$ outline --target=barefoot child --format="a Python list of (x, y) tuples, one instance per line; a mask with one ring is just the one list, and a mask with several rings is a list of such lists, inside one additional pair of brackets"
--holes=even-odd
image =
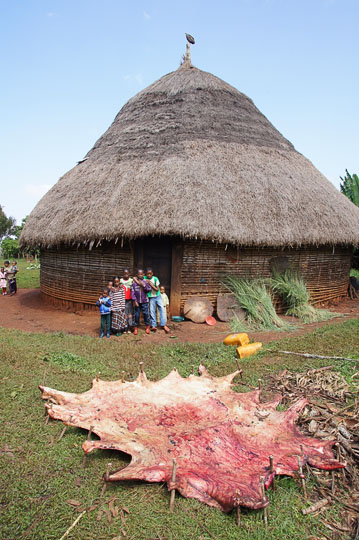
[[(162, 303), (165, 310), (166, 319), (166, 323), (169, 317), (169, 300), (167, 295), (165, 291), (165, 287), (164, 286), (160, 286), (160, 292), (162, 300)], [(160, 322), (160, 316), (158, 308), (156, 313), (157, 317), (157, 324), (161, 323)]]
[(133, 325), (133, 302), (131, 296), (131, 289), (133, 280), (130, 276), (129, 269), (125, 268), (123, 271), (123, 276), (120, 281), (124, 288), (125, 292), (125, 313), (127, 321), (127, 333), (131, 333), (131, 329)]
[(106, 331), (106, 337), (110, 339), (111, 317), (111, 300), (109, 296), (109, 292), (108, 288), (104, 288), (102, 294), (96, 303), (100, 310), (101, 318), (101, 329), (100, 338), (103, 338)]
[(7, 284), (6, 279), (5, 268), (3, 267), (1, 267), (0, 274), (0, 286), (2, 290), (2, 296), (7, 295)]

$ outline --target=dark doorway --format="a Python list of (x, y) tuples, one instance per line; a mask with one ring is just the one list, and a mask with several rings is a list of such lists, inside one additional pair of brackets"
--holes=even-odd
[(172, 242), (170, 238), (152, 237), (148, 237), (136, 240), (134, 248), (134, 258), (135, 270), (141, 266), (145, 272), (147, 267), (151, 267), (155, 276), (159, 278), (161, 285), (165, 286), (167, 295), (170, 295), (171, 281), (172, 251)]

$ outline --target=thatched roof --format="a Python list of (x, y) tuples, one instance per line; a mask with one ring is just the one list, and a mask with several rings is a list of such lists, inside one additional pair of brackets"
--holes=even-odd
[(186, 61), (179, 69), (165, 76), (129, 100), (117, 115), (113, 123), (87, 154), (86, 159), (64, 175), (36, 206), (28, 219), (21, 237), (22, 245), (54, 245), (62, 243), (95, 243), (104, 239), (133, 238), (148, 235), (174, 235), (243, 245), (274, 246), (312, 244), (359, 244), (359, 210), (345, 197), (302, 155), (273, 126), (248, 97), (212, 74), (199, 70)]

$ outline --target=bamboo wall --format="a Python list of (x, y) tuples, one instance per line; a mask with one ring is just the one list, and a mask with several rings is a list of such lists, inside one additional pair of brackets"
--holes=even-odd
[[(179, 269), (177, 288), (180, 288), (181, 308), (188, 297), (195, 295), (203, 295), (208, 297), (215, 308), (217, 294), (225, 291), (221, 283), (222, 278), (227, 274), (245, 277), (256, 277), (270, 276), (273, 259), (283, 262), (299, 272), (306, 282), (314, 304), (338, 299), (346, 295), (348, 283), (352, 250), (348, 247), (305, 247), (296, 249), (254, 248), (235, 248), (209, 242), (190, 241), (186, 240), (183, 244), (183, 253), (182, 264), (176, 265)], [(133, 271), (133, 245), (126, 243), (122, 246), (112, 241), (94, 249), (61, 247), (41, 250), (41, 290), (47, 301), (63, 308), (80, 308), (93, 307), (104, 285), (117, 273), (121, 274), (124, 268), (128, 267)]]
[(56, 248), (41, 250), (40, 285), (41, 292), (45, 294), (47, 301), (65, 308), (69, 307), (84, 308), (93, 306), (101, 293), (104, 286), (118, 273), (121, 277), (124, 267), (133, 268), (133, 255), (131, 246), (127, 242), (121, 247), (119, 243), (109, 242), (101, 246), (90, 250), (84, 247), (77, 248), (60, 246)]
[(351, 259), (352, 249), (347, 247), (304, 247), (296, 249), (256, 248), (239, 248), (227, 247), (223, 244), (214, 244), (210, 242), (186, 241), (184, 245), (183, 260), (181, 274), (181, 309), (189, 296), (205, 294), (216, 307), (216, 297), (221, 292), (227, 292), (220, 284), (225, 275), (235, 275), (243, 277), (269, 277), (274, 259), (280, 264), (286, 263), (292, 268), (298, 271), (305, 281), (310, 292), (313, 303), (327, 302), (345, 296), (347, 292)]

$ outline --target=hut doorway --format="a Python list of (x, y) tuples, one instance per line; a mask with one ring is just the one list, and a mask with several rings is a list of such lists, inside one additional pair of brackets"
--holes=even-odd
[(170, 238), (156, 237), (146, 237), (148, 238), (138, 239), (135, 241), (134, 252), (134, 260), (135, 268), (141, 267), (145, 271), (147, 267), (151, 267), (153, 269), (154, 275), (159, 278), (161, 285), (165, 286), (167, 294), (170, 295), (171, 283), (172, 255), (172, 242)]

